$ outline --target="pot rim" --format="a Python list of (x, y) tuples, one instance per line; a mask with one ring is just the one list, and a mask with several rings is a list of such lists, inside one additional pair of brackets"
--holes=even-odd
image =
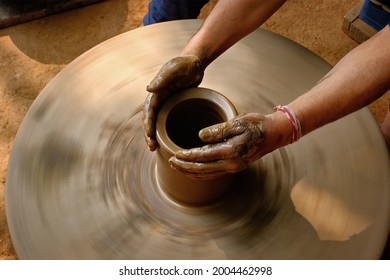
[(215, 108), (220, 108), (223, 114), (224, 122), (233, 118), (238, 114), (236, 109), (229, 99), (222, 94), (214, 90), (208, 88), (198, 87), (196, 88), (192, 88), (186, 89), (168, 98), (163, 104), (158, 113), (156, 123), (156, 138), (160, 149), (164, 149), (169, 155), (174, 155), (176, 151), (184, 149), (175, 143), (174, 143), (168, 135), (166, 128), (166, 123), (168, 116), (172, 109), (181, 103), (185, 101), (192, 100), (204, 100), (211, 103), (217, 107)]

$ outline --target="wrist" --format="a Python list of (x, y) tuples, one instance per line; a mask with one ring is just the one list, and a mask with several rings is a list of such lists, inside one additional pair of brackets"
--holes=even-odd
[(199, 60), (204, 70), (209, 64), (212, 61), (210, 57), (212, 52), (210, 46), (207, 46), (204, 42), (205, 39), (201, 36), (198, 31), (198, 33), (193, 36), (192, 38), (187, 44), (182, 51), (180, 55), (183, 56), (196, 56)]
[(264, 131), (265, 136), (265, 140), (274, 146), (273, 150), (290, 144), (293, 137), (293, 132), (290, 121), (283, 112), (279, 111), (275, 112), (265, 116)]
[(300, 121), (297, 117), (295, 113), (290, 107), (286, 106), (281, 106), (279, 105), (274, 107), (275, 110), (284, 114), (289, 121), (291, 126), (292, 132), (291, 142), (289, 143), (293, 143), (297, 141), (301, 138), (302, 134), (301, 125)]

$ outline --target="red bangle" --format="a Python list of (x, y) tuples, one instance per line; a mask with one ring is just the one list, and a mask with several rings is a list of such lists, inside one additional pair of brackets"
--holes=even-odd
[(292, 140), (291, 143), (293, 143), (299, 140), (302, 135), (301, 129), (301, 125), (299, 120), (296, 116), (293, 110), (291, 109), (287, 106), (282, 106), (278, 105), (273, 108), (277, 111), (283, 112), (288, 118), (292, 127), (293, 132), (292, 136)]

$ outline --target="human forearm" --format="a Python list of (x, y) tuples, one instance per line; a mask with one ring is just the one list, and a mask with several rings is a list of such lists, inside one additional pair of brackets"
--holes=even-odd
[(388, 26), (372, 38), (360, 45), (349, 53), (315, 86), (310, 90), (290, 103), (289, 107), (293, 109), (301, 122), (302, 128), (302, 133), (306, 134), (315, 129), (349, 114), (363, 107), (368, 105), (383, 94), (390, 86), (390, 27)]
[(223, 174), (239, 172), (261, 157), (277, 149), (295, 141), (302, 135), (355, 111), (367, 105), (384, 93), (390, 86), (390, 31), (390, 27), (386, 27), (378, 35), (356, 48), (347, 55), (313, 88), (285, 106), (277, 107), (277, 111), (265, 116), (260, 113), (246, 113), (238, 116), (226, 122), (203, 129), (199, 134), (202, 140), (208, 144), (202, 147), (179, 151), (170, 160), (172, 167), (190, 177), (206, 179)]
[(283, 5), (286, 0), (219, 0), (199, 31), (193, 37), (182, 51), (182, 55), (196, 55), (202, 60), (205, 67), (208, 65), (221, 54), (238, 41), (257, 28), (263, 23), (278, 9)]

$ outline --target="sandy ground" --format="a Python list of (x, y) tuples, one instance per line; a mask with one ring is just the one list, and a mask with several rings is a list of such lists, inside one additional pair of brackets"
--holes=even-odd
[[(65, 12), (4, 29), (0, 29), (0, 259), (17, 259), (8, 230), (5, 209), (5, 189), (7, 165), (12, 144), (17, 131), (27, 111), (34, 100), (49, 81), (70, 62), (89, 49), (102, 42), (114, 36), (138, 27), (147, 9), (148, 0), (117, 0), (113, 1), (105, 1), (85, 7)], [(283, 35), (303, 45), (333, 65), (357, 44), (342, 31), (342, 21), (347, 12), (360, 2), (357, 0), (324, 0), (314, 1), (290, 0), (262, 27)], [(370, 107), (379, 123), (383, 119), (386, 111), (385, 103), (390, 94), (386, 94), (382, 99), (374, 103)], [(200, 18), (205, 18), (216, 1), (211, 0), (209, 4), (203, 9)]]

